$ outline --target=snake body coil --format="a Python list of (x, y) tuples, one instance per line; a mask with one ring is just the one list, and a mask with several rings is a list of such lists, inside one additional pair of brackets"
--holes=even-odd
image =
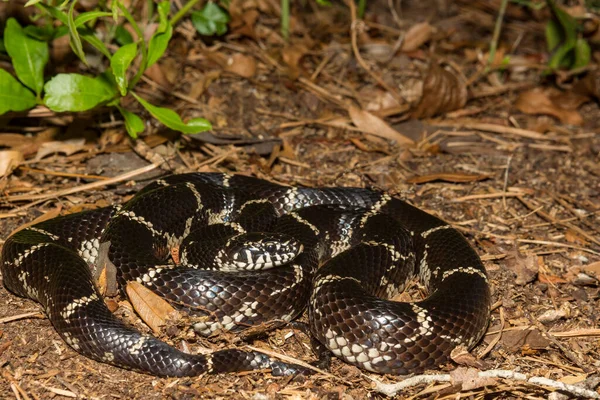
[[(238, 329), (276, 319), (291, 321), (308, 305), (310, 329), (313, 335), (335, 355), (362, 368), (379, 373), (408, 374), (448, 362), (451, 350), (460, 344), (471, 348), (482, 337), (488, 322), (491, 299), (484, 266), (462, 235), (440, 220), (400, 200), (383, 193), (359, 188), (319, 188), (285, 187), (254, 178), (235, 175), (193, 173), (167, 177), (150, 184), (122, 207), (115, 206), (59, 217), (22, 230), (8, 238), (2, 250), (1, 270), (6, 287), (16, 294), (39, 301), (59, 335), (78, 352), (99, 361), (160, 376), (181, 376), (269, 368), (277, 375), (297, 373), (301, 368), (275, 360), (263, 353), (230, 349), (203, 355), (185, 354), (153, 337), (136, 332), (111, 314), (98, 292), (93, 277), (101, 244), (108, 243), (108, 258), (116, 268), (116, 278), (121, 289), (129, 281), (136, 280), (182, 309), (206, 317), (193, 328), (205, 335), (220, 329)], [(231, 273), (223, 264), (223, 251), (207, 243), (200, 252), (192, 247), (199, 237), (229, 230), (231, 240), (247, 241), (263, 228), (284, 239), (273, 248), (283, 256), (255, 254), (243, 247), (229, 264), (242, 270)], [(406, 280), (417, 274), (430, 293), (424, 301), (404, 303), (384, 300), (402, 291)], [(175, 264), (168, 256), (170, 248), (181, 247), (181, 264)], [(209, 269), (201, 269), (190, 260), (209, 255)], [(258, 264), (273, 268), (260, 271), (251, 270)]]

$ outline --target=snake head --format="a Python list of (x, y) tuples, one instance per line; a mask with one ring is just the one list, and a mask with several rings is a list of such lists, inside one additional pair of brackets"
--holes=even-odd
[(260, 233), (254, 232), (241, 234), (229, 239), (226, 245), (219, 253), (220, 270), (226, 271), (257, 270), (264, 270), (280, 266), (288, 263), (295, 259), (303, 250), (303, 245), (295, 238), (289, 235), (280, 233)]

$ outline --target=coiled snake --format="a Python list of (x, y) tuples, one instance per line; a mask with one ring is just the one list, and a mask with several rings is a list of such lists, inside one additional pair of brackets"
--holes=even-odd
[[(299, 366), (280, 362), (259, 352), (230, 349), (199, 355), (186, 354), (149, 335), (142, 334), (124, 324), (109, 311), (97, 289), (92, 275), (101, 243), (109, 243), (108, 257), (115, 267), (120, 287), (135, 279), (180, 308), (207, 317), (193, 327), (198, 333), (209, 334), (220, 329), (238, 329), (276, 319), (291, 321), (308, 305), (310, 332), (337, 357), (370, 371), (397, 374), (412, 373), (447, 362), (452, 349), (459, 345), (474, 346), (484, 332), (488, 322), (491, 298), (484, 268), (478, 256), (461, 234), (439, 219), (385, 193), (359, 188), (320, 188), (286, 187), (255, 178), (215, 173), (194, 173), (171, 176), (151, 183), (122, 207), (115, 206), (59, 217), (22, 230), (8, 238), (2, 250), (1, 269), (4, 283), (11, 292), (38, 301), (61, 337), (79, 353), (99, 361), (159, 376), (189, 376), (198, 374), (269, 368), (276, 375), (298, 373)], [(406, 281), (417, 274), (430, 293), (424, 301), (404, 303), (384, 300), (403, 290)], [(172, 247), (181, 247), (181, 264), (175, 264), (168, 256)], [(193, 245), (203, 237), (210, 239), (198, 248)], [(265, 237), (254, 233), (263, 230), (273, 232)], [(234, 250), (228, 255), (223, 246)]]

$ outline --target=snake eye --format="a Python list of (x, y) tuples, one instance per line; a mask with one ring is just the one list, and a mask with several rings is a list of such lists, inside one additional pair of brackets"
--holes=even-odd
[(270, 243), (268, 244), (267, 244), (265, 249), (267, 253), (274, 253), (278, 251), (278, 246), (276, 244)]

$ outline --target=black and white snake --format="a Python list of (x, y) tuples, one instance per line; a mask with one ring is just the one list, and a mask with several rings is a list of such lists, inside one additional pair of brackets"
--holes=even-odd
[[(115, 206), (59, 217), (22, 230), (8, 238), (2, 250), (1, 270), (5, 286), (16, 294), (39, 302), (60, 336), (76, 351), (99, 361), (160, 376), (181, 376), (269, 368), (278, 375), (298, 372), (297, 366), (280, 362), (258, 352), (231, 349), (200, 355), (185, 354), (149, 335), (142, 334), (124, 324), (110, 312), (99, 293), (93, 277), (101, 243), (108, 243), (108, 257), (116, 268), (116, 279), (121, 288), (129, 281), (138, 281), (182, 309), (207, 317), (193, 326), (197, 332), (206, 335), (220, 329), (238, 329), (276, 319), (291, 321), (308, 305), (310, 332), (337, 357), (370, 371), (397, 374), (413, 373), (448, 362), (451, 350), (459, 345), (474, 346), (487, 328), (491, 298), (485, 270), (478, 256), (461, 234), (442, 221), (386, 193), (359, 188), (319, 188), (287, 187), (240, 175), (192, 173), (172, 176), (153, 182), (122, 207)], [(430, 293), (424, 301), (406, 303), (383, 300), (403, 291), (405, 282), (417, 274)], [(181, 264), (175, 264), (168, 254), (171, 247), (182, 247)], [(210, 240), (195, 247), (203, 236)]]

